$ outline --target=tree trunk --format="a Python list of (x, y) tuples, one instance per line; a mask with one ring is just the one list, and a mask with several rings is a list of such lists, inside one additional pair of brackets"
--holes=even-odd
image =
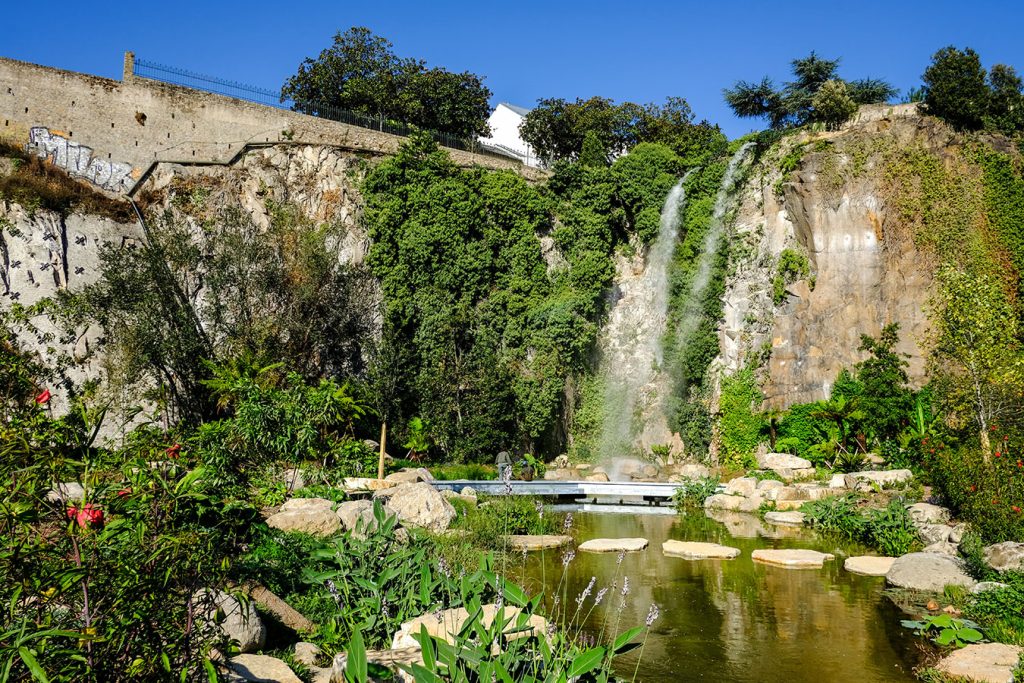
[(990, 460), (991, 452), (991, 445), (989, 432), (983, 424), (979, 434), (983, 458), (986, 463)]

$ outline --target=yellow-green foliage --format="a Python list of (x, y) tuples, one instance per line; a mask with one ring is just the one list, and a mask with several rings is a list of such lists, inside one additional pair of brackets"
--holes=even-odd
[(763, 417), (755, 412), (763, 399), (752, 369), (744, 369), (731, 376), (723, 377), (721, 385), (720, 414), (719, 426), (722, 462), (728, 465), (744, 467), (752, 464), (754, 452), (761, 438), (765, 426)]

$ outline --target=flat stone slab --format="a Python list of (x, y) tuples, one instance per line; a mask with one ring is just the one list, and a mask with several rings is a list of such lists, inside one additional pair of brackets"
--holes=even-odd
[(286, 663), (279, 659), (265, 655), (249, 654), (243, 654), (231, 658), (228, 663), (228, 675), (227, 680), (231, 683), (238, 683), (245, 682), (260, 683), (272, 681), (282, 683), (302, 683)]
[(585, 552), (593, 552), (597, 553), (606, 552), (634, 552), (641, 551), (648, 547), (649, 541), (643, 538), (599, 538), (586, 541), (578, 546), (578, 550)]
[(758, 549), (753, 551), (752, 558), (755, 562), (788, 568), (822, 568), (825, 561), (834, 560), (834, 555), (806, 549)]
[(849, 572), (856, 574), (871, 576), (886, 576), (896, 558), (892, 557), (872, 556), (856, 556), (847, 558), (844, 562), (844, 569)]
[(844, 479), (847, 488), (858, 491), (871, 492), (876, 488), (883, 489), (913, 479), (913, 473), (907, 469), (897, 470), (863, 471), (846, 474)]
[(732, 559), (740, 555), (741, 551), (735, 548), (713, 543), (701, 542), (687, 542), (675, 540), (667, 540), (662, 545), (663, 553), (668, 556), (678, 557), (691, 560), (716, 559)]
[(945, 554), (918, 552), (905, 555), (896, 559), (886, 576), (887, 582), (896, 587), (939, 593), (943, 592), (946, 585), (958, 585), (971, 589), (976, 583), (964, 570), (962, 564), (956, 559)]
[(547, 549), (555, 549), (563, 547), (570, 544), (573, 540), (571, 536), (563, 535), (508, 535), (506, 539), (511, 549), (517, 551), (535, 551)]
[(1017, 570), (1024, 569), (1024, 543), (1017, 543), (1008, 541), (985, 547), (983, 552), (986, 562), (994, 569), (998, 571)]
[(803, 525), (805, 516), (804, 513), (797, 511), (773, 511), (765, 514), (765, 521), (773, 524), (799, 526)]
[(762, 499), (758, 496), (747, 497), (739, 495), (718, 494), (714, 494), (705, 499), (704, 508), (712, 510), (722, 510), (744, 512), (755, 512), (759, 509)]
[(935, 668), (949, 675), (962, 677), (981, 683), (1011, 683), (1013, 679), (1013, 671), (1019, 659), (1022, 648), (1000, 643), (983, 643), (969, 645), (953, 652), (941, 660)]

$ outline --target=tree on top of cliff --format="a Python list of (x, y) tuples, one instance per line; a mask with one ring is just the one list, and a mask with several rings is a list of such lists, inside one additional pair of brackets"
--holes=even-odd
[[(824, 122), (834, 127), (852, 115), (855, 105), (885, 102), (897, 94), (897, 90), (888, 83), (879, 79), (868, 78), (846, 82), (838, 77), (839, 59), (830, 60), (822, 58), (812, 51), (807, 57), (796, 59), (790, 63), (794, 81), (785, 83), (781, 89), (776, 89), (771, 79), (767, 77), (758, 82), (737, 81), (734, 86), (723, 90), (726, 102), (738, 117), (767, 118), (772, 129), (817, 122)], [(825, 96), (819, 96), (821, 89), (828, 83)], [(836, 121), (838, 115), (843, 119)]]
[(668, 97), (664, 104), (641, 105), (631, 102), (616, 104), (610, 99), (595, 96), (585, 100), (578, 97), (573, 103), (560, 98), (540, 99), (536, 107), (526, 115), (520, 127), (520, 136), (548, 163), (561, 160), (580, 160), (587, 139), (587, 157), (592, 160), (599, 151), (609, 158), (622, 154), (642, 142), (659, 143), (667, 146), (683, 158), (688, 166), (702, 165), (724, 150), (725, 138), (718, 127), (703, 121), (695, 124), (692, 109), (683, 97)]
[(440, 67), (428, 68), (423, 60), (399, 57), (392, 51), (393, 44), (364, 27), (354, 27), (343, 33), (337, 33), (331, 46), (321, 52), (317, 59), (307, 58), (301, 63), (296, 74), (286, 80), (281, 92), (282, 100), (293, 99), (295, 110), (330, 118), (332, 110), (338, 109), (410, 124), (426, 129), (469, 138), (488, 132), (487, 122), (491, 93), (480, 76), (469, 72), (454, 73)]
[(971, 47), (961, 50), (949, 45), (937, 51), (922, 77), (924, 85), (924, 107), (926, 112), (941, 118), (956, 128), (962, 130), (996, 129), (1009, 134), (1024, 131), (1024, 84), (1012, 66), (996, 64), (987, 75), (979, 56)]

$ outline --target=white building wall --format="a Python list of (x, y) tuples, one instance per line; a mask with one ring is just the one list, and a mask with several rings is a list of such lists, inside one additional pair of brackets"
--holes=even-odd
[(521, 158), (526, 165), (534, 167), (542, 166), (530, 146), (521, 139), (519, 129), (524, 117), (502, 102), (497, 106), (488, 119), (488, 124), (491, 130), (491, 136), (479, 138), (482, 142), (499, 147), (512, 152)]

